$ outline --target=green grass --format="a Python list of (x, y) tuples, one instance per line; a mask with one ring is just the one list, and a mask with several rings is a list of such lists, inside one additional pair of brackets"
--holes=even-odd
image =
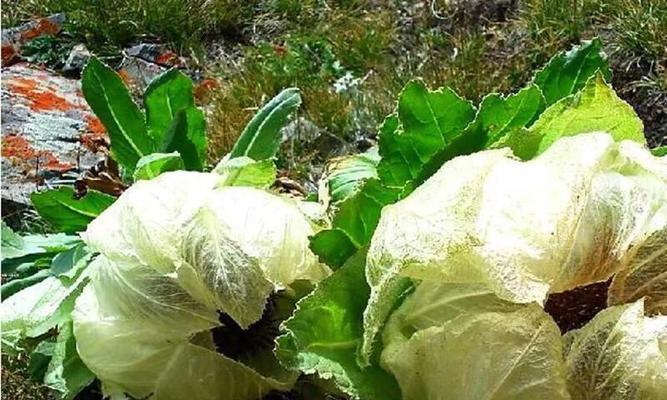
[(234, 35), (242, 28), (241, 24), (246, 20), (253, 9), (254, 1), (216, 0), (212, 1), (202, 0), (22, 0), (14, 0), (4, 4), (2, 20), (4, 26), (9, 27), (38, 16), (45, 16), (59, 12), (66, 12), (68, 17), (67, 28), (77, 38), (85, 42), (94, 50), (120, 48), (140, 38), (148, 36), (158, 38), (170, 44), (179, 51), (198, 50), (203, 40), (207, 37), (223, 34)]
[[(253, 45), (245, 47), (243, 61), (230, 68), (212, 71), (222, 77), (222, 87), (213, 104), (211, 135), (213, 146), (212, 157), (217, 158), (227, 151), (255, 108), (283, 87), (297, 86), (302, 89), (304, 104), (300, 114), (328, 133), (349, 142), (360, 133), (374, 132), (377, 125), (394, 107), (396, 95), (409, 79), (419, 76), (424, 78), (431, 87), (450, 86), (469, 100), (478, 101), (482, 95), (493, 91), (507, 93), (523, 85), (532, 77), (530, 72), (544, 64), (553, 54), (585, 39), (602, 36), (616, 68), (639, 59), (651, 66), (640, 79), (626, 84), (657, 88), (664, 84), (665, 49), (664, 40), (667, 35), (666, 0), (524, 0), (515, 10), (503, 11), (488, 5), (466, 8), (465, 2), (439, 3), (436, 15), (429, 6), (409, 8), (392, 1), (376, 2), (355, 1), (322, 3), (315, 1), (272, 0), (256, 9), (249, 26), (258, 26), (267, 21), (282, 27), (274, 36), (261, 38)], [(334, 82), (346, 73), (366, 80), (353, 90), (336, 94), (332, 88)], [(313, 156), (304, 148), (305, 157)], [(404, 22), (408, 13), (410, 24)]]
[[(244, 0), (14, 0), (4, 6), (3, 23), (11, 25), (36, 15), (46, 15), (60, 11), (68, 12), (68, 32), (97, 52), (112, 52), (141, 39), (166, 41), (176, 50), (187, 55), (195, 54), (198, 66), (208, 75), (219, 77), (220, 87), (212, 96), (210, 117), (211, 161), (215, 161), (229, 149), (255, 110), (284, 87), (293, 86), (301, 87), (304, 100), (299, 116), (312, 122), (326, 134), (350, 143), (360, 135), (368, 136), (394, 107), (395, 97), (410, 78), (423, 77), (431, 87), (451, 86), (469, 100), (478, 101), (483, 94), (494, 91), (507, 93), (525, 84), (531, 77), (530, 72), (548, 60), (553, 54), (585, 39), (601, 36), (610, 54), (620, 92), (638, 90), (648, 96), (662, 96), (666, 88), (667, 50), (667, 0), (528, 0), (504, 2), (436, 2), (432, 9), (429, 2), (414, 2), (355, 0)], [(359, 86), (337, 93), (333, 84), (346, 74), (361, 81)], [(208, 49), (219, 45), (235, 56), (220, 63)], [(307, 146), (302, 149), (305, 159), (317, 158)]]

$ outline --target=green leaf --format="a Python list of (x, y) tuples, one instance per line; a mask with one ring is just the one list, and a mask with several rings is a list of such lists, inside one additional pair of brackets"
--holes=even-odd
[(460, 134), (475, 116), (475, 110), (471, 103), (461, 98), (452, 89), (444, 88), (434, 91), (428, 90), (423, 82), (418, 80), (409, 82), (398, 97), (398, 116), (389, 116), (380, 130), (380, 153), (382, 157), (378, 166), (378, 174), (383, 184), (389, 186), (403, 187), (409, 180), (417, 178), (421, 172), (423, 166), (438, 152), (454, 138)]
[(51, 273), (55, 276), (72, 279), (79, 273), (81, 268), (85, 267), (91, 259), (93, 254), (89, 252), (83, 243), (82, 243), (56, 255), (51, 262), (50, 267)]
[(43, 270), (39, 270), (33, 274), (24, 278), (14, 279), (8, 282), (3, 284), (0, 288), (0, 296), (3, 300), (26, 288), (27, 288), (41, 282), (47, 278), (53, 276), (50, 270), (47, 269)]
[(465, 128), (473, 118), (475, 113), (474, 108), (469, 102), (460, 98), (450, 89), (428, 90), (422, 81), (415, 80), (408, 83), (399, 98), (398, 113), (387, 117), (380, 129), (379, 153), (382, 157), (377, 167), (378, 179), (373, 178), (368, 180), (351, 196), (337, 205), (338, 209), (333, 219), (332, 230), (321, 231), (312, 239), (311, 248), (319, 257), (321, 261), (332, 267), (339, 267), (357, 249), (368, 244), (378, 222), (381, 210), (385, 205), (393, 203), (415, 187), (413, 180), (423, 179), (425, 171), (438, 169), (433, 162), (433, 158), (446, 151), (451, 152), (444, 157), (459, 155), (459, 152), (476, 151), (483, 145), (484, 141), (470, 142), (467, 137), (461, 138)]
[(509, 132), (530, 125), (543, 112), (545, 107), (544, 98), (539, 88), (533, 84), (516, 93), (506, 97), (496, 94), (492, 94), (485, 96), (481, 103), (475, 120), (468, 129), (480, 129), (484, 131), (488, 139), (485, 147), (494, 142)]
[(140, 157), (154, 152), (154, 144), (147, 132), (144, 116), (133, 101), (129, 92), (122, 80), (115, 71), (92, 56), (83, 71), (81, 84), (84, 97), (96, 115), (101, 121), (108, 132), (111, 143), (111, 152), (114, 159), (127, 170), (132, 171)]
[(364, 153), (335, 158), (330, 161), (323, 176), (320, 181), (320, 200), (326, 204), (330, 201), (336, 203), (344, 200), (355, 194), (362, 186), (364, 181), (371, 178), (377, 178), (376, 168), (380, 158), (376, 149)]
[(379, 182), (375, 179), (371, 179), (365, 182), (363, 187), (356, 196), (341, 203), (332, 225), (335, 228), (341, 229), (349, 236), (351, 240), (358, 248), (362, 247), (370, 241), (379, 220), (381, 210), (385, 205), (390, 204), (396, 201), (400, 193), (398, 190), (390, 189), (381, 186)]
[(322, 230), (311, 238), (310, 247), (311, 251), (318, 256), (320, 261), (335, 269), (343, 265), (349, 257), (355, 254), (357, 248), (348, 235), (343, 230), (336, 228), (331, 229)]
[(494, 147), (511, 147), (515, 155), (525, 160), (530, 159), (543, 152), (558, 139), (565, 136), (572, 136), (583, 133), (596, 132), (608, 132), (616, 141), (631, 140), (645, 144), (642, 121), (638, 117), (630, 105), (620, 99), (609, 85), (605, 83), (602, 75), (598, 74), (587, 82), (585, 87), (577, 94), (564, 98), (545, 110), (530, 128), (512, 132), (497, 142)]
[(289, 115), (295, 111), (301, 104), (301, 97), (297, 88), (288, 88), (281, 92), (259, 110), (248, 124), (238, 139), (230, 153), (230, 158), (242, 156), (246, 156), (256, 160), (268, 159), (274, 157), (278, 149), (281, 139), (281, 129), (285, 124)]
[[(4, 224), (2, 233), (3, 237), (0, 259), (1, 258), (3, 262), (3, 273), (8, 273), (13, 272), (5, 269), (5, 261), (10, 260), (25, 261), (24, 257), (33, 256), (39, 258), (50, 253), (55, 253), (66, 250), (81, 240), (77, 236), (69, 235), (63, 233), (42, 235), (37, 234), (22, 236), (19, 241), (9, 227)], [(9, 240), (4, 240), (6, 236)]]
[(149, 133), (153, 140), (156, 146), (164, 142), (164, 138), (170, 126), (178, 111), (195, 106), (192, 81), (185, 75), (177, 69), (173, 68), (163, 73), (151, 81), (144, 94), (144, 104), (146, 111), (146, 119)]
[(247, 186), (261, 188), (268, 188), (276, 181), (277, 170), (273, 161), (269, 159), (257, 161), (245, 156), (234, 158), (224, 159), (214, 168), (213, 172), (222, 176), (219, 186)]
[(596, 38), (572, 49), (570, 51), (561, 53), (553, 57), (546, 66), (535, 75), (534, 82), (543, 92), (547, 105), (551, 105), (564, 98), (579, 91), (585, 85), (587, 81), (599, 71), (608, 82), (611, 77), (611, 72), (600, 40)]
[(32, 203), (39, 215), (50, 223), (57, 229), (62, 232), (70, 233), (85, 230), (89, 222), (95, 218), (103, 211), (115, 201), (115, 198), (106, 194), (93, 190), (89, 190), (86, 195), (79, 199), (76, 199), (74, 190), (70, 187), (63, 186), (57, 189), (40, 192), (36, 192), (31, 195)]
[(186, 170), (202, 171), (205, 163), (207, 143), (206, 136), (206, 124), (205, 117), (202, 111), (195, 107), (190, 108), (178, 111), (173, 119), (160, 148), (162, 153), (178, 152), (183, 160), (184, 165)]
[(57, 340), (53, 349), (53, 354), (47, 369), (44, 375), (44, 382), (46, 386), (58, 392), (61, 399), (68, 400), (72, 399), (95, 379), (95, 375), (89, 370), (79, 357), (76, 347), (76, 341), (73, 333), (72, 322), (71, 319), (64, 323), (60, 324)]
[(178, 152), (173, 152), (171, 153), (155, 153), (142, 157), (137, 164), (133, 175), (134, 181), (143, 180), (149, 180), (154, 178), (165, 172), (185, 169), (183, 160)]
[(3, 351), (5, 347), (16, 350), (20, 348), (20, 341), (27, 337), (37, 337), (47, 332), (63, 322), (71, 318), (71, 312), (75, 301), (88, 281), (88, 274), (84, 271), (73, 280), (51, 276), (50, 270), (43, 270), (50, 275), (40, 282), (25, 288), (3, 300), (1, 306), (2, 337)]
[(351, 245), (358, 249), (369, 243), (380, 217), (380, 213), (383, 207), (396, 201), (401, 193), (399, 189), (383, 187), (377, 179), (369, 179), (363, 186), (356, 195), (340, 203), (336, 214), (332, 222), (332, 229), (318, 232), (311, 240), (311, 249), (319, 256), (321, 261), (334, 268), (342, 265), (346, 258), (353, 253)]
[(667, 156), (667, 146), (661, 146), (663, 147), (658, 147), (651, 150), (652, 153), (656, 156), (660, 157)]
[(8, 249), (14, 249), (19, 250), (24, 247), (24, 242), (20, 235), (16, 234), (3, 220), (1, 223), (1, 239), (2, 253), (1, 257), (4, 259), (6, 256), (5, 252), (10, 250)]
[(528, 125), (536, 119), (544, 109), (544, 100), (540, 90), (533, 84), (516, 93), (506, 97), (496, 94), (490, 94), (483, 99), (474, 120), (461, 134), (457, 136), (425, 164), (419, 176), (414, 182), (414, 186), (418, 186), (431, 176), (446, 162), (458, 156), (471, 154), (487, 148), (504, 136)]
[(323, 378), (332, 378), (340, 389), (354, 398), (374, 400), (379, 399), (388, 400), (401, 398), (397, 384), (393, 377), (377, 366), (361, 369), (356, 362), (356, 350), (360, 344), (363, 331), (362, 315), (370, 291), (364, 280), (365, 252), (360, 251), (330, 277), (318, 285), (316, 289), (297, 304), (297, 309), (291, 318), (284, 322), (282, 326), (283, 335), (277, 338), (276, 355), (286, 367), (309, 374), (316, 373)]
[(44, 376), (47, 370), (52, 357), (55, 345), (55, 341), (49, 340), (48, 339), (39, 343), (30, 355), (28, 369), (31, 379), (37, 382), (43, 382)]

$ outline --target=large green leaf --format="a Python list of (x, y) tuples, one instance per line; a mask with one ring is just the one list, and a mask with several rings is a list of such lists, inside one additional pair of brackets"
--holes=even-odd
[(76, 348), (76, 342), (73, 332), (72, 322), (71, 319), (60, 324), (56, 343), (53, 348), (53, 353), (46, 371), (44, 375), (44, 382), (46, 386), (58, 392), (60, 399), (67, 400), (73, 399), (76, 395), (93, 381), (95, 376), (85, 365), (79, 357)]
[(486, 146), (495, 142), (500, 138), (509, 132), (530, 125), (544, 110), (544, 98), (539, 88), (533, 84), (512, 95), (506, 97), (496, 94), (487, 95), (480, 104), (475, 120), (468, 129), (468, 131), (480, 129), (484, 131), (487, 138)]
[(355, 254), (358, 248), (352, 241), (345, 231), (339, 228), (333, 228), (320, 231), (311, 238), (310, 247), (314, 254), (318, 255), (319, 260), (324, 263), (333, 268), (337, 268), (343, 265), (349, 257)]
[(108, 132), (111, 143), (111, 151), (114, 158), (127, 170), (132, 171), (140, 158), (153, 152), (155, 148), (154, 143), (148, 134), (143, 114), (133, 101), (127, 88), (117, 73), (92, 56), (83, 71), (81, 84), (84, 97), (96, 115), (101, 121)]
[(543, 152), (557, 140), (562, 137), (591, 132), (605, 132), (611, 134), (616, 141), (629, 140), (645, 143), (642, 121), (638, 117), (631, 106), (618, 97), (610, 86), (606, 84), (602, 75), (598, 74), (590, 79), (582, 90), (576, 94), (562, 99), (545, 110), (530, 128), (511, 132), (496, 143), (495, 147), (511, 147), (515, 154), (522, 159), (530, 159)]
[(83, 270), (73, 279), (52, 276), (49, 270), (45, 270), (50, 276), (38, 283), (31, 285), (3, 300), (0, 309), (2, 325), (2, 338), (3, 350), (20, 350), (20, 341), (27, 337), (37, 337), (46, 333), (71, 317), (71, 312), (74, 302), (88, 281), (88, 274)]
[(346, 199), (355, 194), (362, 186), (364, 181), (371, 178), (377, 178), (376, 168), (380, 158), (375, 148), (367, 152), (343, 157), (334, 158), (330, 161), (323, 176), (320, 181), (319, 195), (320, 201), (327, 205), (330, 202), (337, 203)]
[(8, 249), (14, 249), (18, 250), (24, 247), (24, 242), (20, 235), (16, 234), (3, 220), (1, 223), (1, 235), (2, 253), (1, 258), (7, 258), (4, 251), (11, 251)]
[(115, 198), (106, 194), (92, 190), (89, 190), (84, 196), (79, 199), (75, 198), (75, 193), (72, 187), (63, 186), (57, 189), (49, 190), (41, 192), (36, 192), (31, 195), (32, 203), (39, 215), (54, 226), (58, 231), (69, 233), (85, 230), (89, 222), (95, 218), (115, 201)]
[[(358, 181), (354, 181), (355, 192), (337, 205), (337, 211), (333, 219), (332, 229), (320, 232), (312, 239), (311, 248), (319, 256), (322, 261), (333, 267), (338, 267), (359, 248), (368, 244), (378, 222), (383, 207), (396, 201), (404, 194), (409, 193), (414, 187), (413, 180), (422, 177), (425, 171), (431, 167), (433, 158), (447, 149), (453, 150), (452, 158), (459, 152), (476, 151), (479, 146), (475, 145), (468, 146), (469, 141), (460, 139), (462, 133), (475, 115), (474, 107), (467, 101), (462, 99), (450, 89), (430, 91), (421, 80), (416, 80), (408, 83), (399, 96), (397, 113), (388, 117), (380, 127), (379, 151), (381, 158), (377, 166), (377, 178), (370, 178), (362, 184)], [(366, 173), (369, 177), (374, 176), (375, 172)]]
[(282, 325), (283, 336), (278, 337), (276, 353), (279, 359), (286, 367), (308, 373), (316, 373), (323, 378), (331, 378), (341, 390), (355, 398), (372, 400), (381, 399), (385, 400), (400, 399), (399, 389), (393, 377), (377, 366), (361, 369), (356, 362), (356, 350), (360, 344), (363, 331), (362, 322), (362, 314), (370, 290), (364, 279), (365, 251), (360, 251), (330, 277), (321, 283), (313, 292), (298, 303), (296, 313)]
[(51, 359), (53, 355), (53, 351), (55, 346), (55, 340), (51, 338), (40, 342), (30, 354), (28, 369), (31, 379), (37, 382), (42, 382)]
[(381, 159), (378, 166), (378, 174), (383, 185), (402, 187), (410, 180), (418, 177), (424, 165), (438, 152), (442, 149), (467, 126), (474, 117), (475, 111), (471, 103), (461, 98), (449, 88), (430, 92), (422, 81), (416, 80), (408, 83), (399, 96), (397, 116), (390, 116), (381, 127), (379, 139)]
[(207, 146), (206, 131), (206, 122), (205, 117), (202, 111), (195, 107), (191, 107), (177, 112), (168, 129), (163, 140), (160, 150), (165, 153), (178, 152), (182, 159), (186, 170), (202, 171), (205, 164)]
[(162, 143), (169, 128), (178, 111), (195, 106), (192, 81), (185, 75), (177, 69), (170, 69), (157, 77), (151, 81), (144, 94), (144, 104), (146, 111), (146, 119), (149, 133), (156, 145)]
[(473, 122), (468, 125), (464, 131), (457, 136), (446, 146), (435, 155), (431, 159), (423, 168), (414, 186), (418, 186), (432, 175), (446, 162), (458, 156), (470, 154), (484, 149), (499, 141), (503, 136), (527, 126), (535, 120), (544, 109), (544, 100), (540, 90), (534, 85), (530, 85), (516, 93), (506, 97), (496, 94), (491, 94), (483, 98)]
[(68, 249), (80, 242), (80, 240), (77, 236), (67, 235), (62, 233), (56, 234), (41, 235), (37, 234), (21, 236), (15, 233), (3, 222), (2, 225), (2, 247), (0, 251), (0, 258), (2, 261), (2, 272), (5, 274), (11, 274), (27, 267), (42, 259), (49, 260), (56, 254), (60, 252)]
[(285, 124), (289, 115), (295, 111), (301, 104), (301, 97), (297, 88), (288, 88), (281, 92), (259, 110), (248, 124), (235, 144), (230, 153), (231, 158), (242, 156), (246, 156), (256, 160), (261, 160), (274, 157), (278, 149), (281, 139), (281, 135), (280, 130)]
[(354, 253), (352, 246), (356, 249), (363, 247), (369, 242), (379, 220), (381, 210), (385, 205), (393, 203), (399, 198), (400, 190), (385, 187), (376, 179), (369, 179), (355, 195), (340, 203), (336, 214), (333, 220), (331, 230), (324, 230), (316, 234), (311, 241), (311, 249), (319, 256), (321, 261), (333, 267), (338, 267), (348, 258), (343, 255), (350, 255)]
[(11, 280), (5, 283), (0, 286), (0, 298), (4, 300), (5, 299), (24, 289), (34, 285), (54, 275), (47, 269), (41, 269), (32, 274), (28, 276)]
[(133, 175), (134, 181), (152, 179), (165, 172), (185, 169), (183, 160), (178, 152), (173, 152), (171, 153), (155, 153), (142, 157), (137, 164)]
[(536, 74), (534, 82), (542, 91), (548, 105), (554, 104), (561, 99), (575, 93), (581, 89), (591, 77), (599, 71), (607, 81), (611, 78), (611, 73), (606, 56), (603, 51), (601, 41), (597, 38), (572, 49), (554, 56), (545, 67)]
[(56, 255), (51, 262), (49, 269), (54, 276), (66, 277), (71, 279), (77, 275), (81, 269), (85, 267), (91, 259), (93, 254), (87, 249), (83, 243), (81, 243), (71, 248)]

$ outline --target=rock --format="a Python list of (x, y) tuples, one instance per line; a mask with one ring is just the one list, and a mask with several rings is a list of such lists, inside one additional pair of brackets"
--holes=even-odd
[(126, 56), (123, 60), (118, 70), (119, 75), (128, 86), (132, 86), (139, 93), (143, 93), (150, 82), (157, 76), (167, 69), (155, 63), (148, 62), (140, 58), (136, 57)]
[(2, 199), (24, 204), (28, 204), (30, 193), (39, 188), (47, 187), (66, 173), (72, 172), (76, 174), (98, 163), (104, 156), (103, 152), (96, 153), (100, 144), (105, 148), (107, 141), (105, 132), (102, 125), (89, 108), (81, 92), (78, 80), (68, 79), (44, 70), (35, 68), (22, 62), (2, 69)]
[(162, 44), (143, 43), (131, 47), (123, 51), (124, 58), (118, 70), (119, 73), (126, 83), (134, 87), (138, 93), (142, 93), (148, 85), (152, 79), (169, 68), (176, 67), (184, 67), (186, 63), (184, 58), (180, 57), (175, 53)]
[(147, 62), (169, 67), (176, 66), (182, 66), (184, 62), (175, 52), (168, 50), (166, 46), (159, 44), (143, 43), (131, 47), (125, 50), (125, 54), (130, 57), (134, 57), (139, 58)]
[(281, 130), (282, 140), (283, 141), (297, 140), (304, 143), (311, 143), (322, 135), (322, 130), (311, 121), (303, 117), (299, 117), (288, 122)]
[(76, 44), (72, 49), (61, 71), (65, 74), (70, 74), (79, 75), (83, 69), (91, 55), (91, 54), (84, 44)]
[(6, 67), (20, 60), (20, 51), (23, 44), (33, 39), (43, 36), (49, 35), (53, 36), (59, 33), (62, 29), (65, 19), (65, 14), (59, 13), (50, 16), (46, 18), (41, 18), (10, 29), (3, 29), (2, 34), (2, 66)]

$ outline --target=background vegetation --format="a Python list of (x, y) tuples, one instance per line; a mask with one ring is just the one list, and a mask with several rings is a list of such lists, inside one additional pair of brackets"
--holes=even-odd
[(355, 146), (363, 148), (374, 135), (378, 124), (392, 109), (397, 93), (407, 80), (420, 75), (433, 87), (449, 85), (474, 102), (490, 91), (509, 92), (527, 82), (532, 71), (557, 52), (579, 41), (597, 36), (602, 37), (614, 71), (614, 86), (637, 110), (644, 121), (652, 144), (665, 143), (667, 78), (667, 0), (450, 0), (405, 2), (388, 0), (250, 0), (241, 2), (232, 0), (17, 0), (5, 2), (2, 25), (10, 26), (33, 17), (63, 11), (68, 15), (67, 29), (73, 41), (83, 41), (96, 53), (111, 54), (137, 41), (162, 41), (189, 58), (192, 75), (217, 77), (220, 83), (212, 100), (210, 115), (211, 159), (217, 159), (227, 151), (255, 109), (285, 86), (299, 86), (305, 99), (296, 132), (302, 136), (317, 128), (325, 134), (315, 143), (295, 142), (300, 162), (325, 156), (322, 151), (344, 152)]

